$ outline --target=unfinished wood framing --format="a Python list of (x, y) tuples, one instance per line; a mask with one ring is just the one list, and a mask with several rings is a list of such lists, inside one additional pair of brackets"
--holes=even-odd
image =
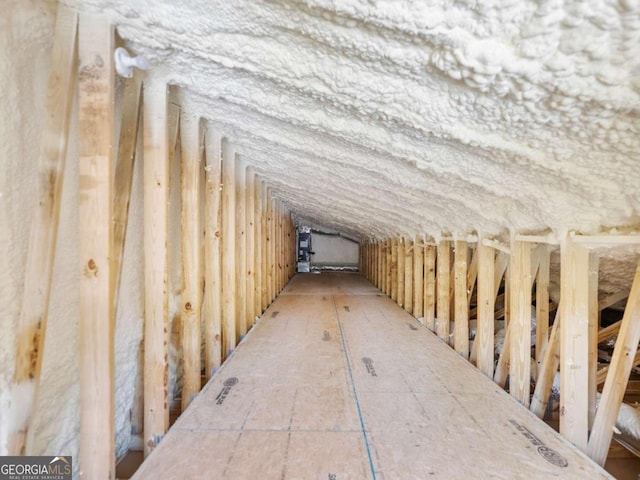
[(262, 262), (264, 237), (263, 236), (263, 182), (257, 175), (254, 179), (254, 217), (255, 251), (254, 268), (255, 286), (254, 309), (256, 317), (261, 317), (263, 310), (263, 285)]
[(554, 378), (560, 364), (560, 327), (561, 319), (559, 314), (560, 310), (558, 308), (549, 337), (549, 342), (543, 354), (543, 358), (541, 363), (535, 388), (531, 403), (530, 410), (540, 418), (543, 418), (550, 396), (553, 384)]
[(560, 433), (584, 452), (587, 448), (588, 428), (589, 342), (589, 250), (583, 246), (573, 243), (569, 236), (561, 245), (561, 303), (560, 350), (561, 361)]
[(236, 227), (236, 341), (238, 341), (246, 334), (247, 328), (247, 285), (246, 281), (247, 251), (246, 226), (246, 167), (238, 154), (235, 155), (235, 171), (236, 205), (235, 209)]
[(396, 295), (397, 299), (397, 303), (402, 307), (404, 306), (405, 266), (405, 238), (399, 238), (398, 243), (396, 255), (397, 269), (397, 291)]
[(204, 279), (205, 283), (203, 313), (204, 317), (205, 363), (205, 376), (208, 380), (222, 363), (222, 303), (221, 220), (221, 139), (215, 132), (209, 131), (206, 135), (205, 153), (206, 169), (204, 227), (205, 232), (204, 241)]
[(181, 232), (183, 289), (181, 299), (181, 337), (183, 360), (183, 368), (182, 411), (186, 410), (191, 401), (200, 390), (201, 382), (201, 312), (202, 293), (201, 276), (201, 232), (200, 191), (202, 166), (200, 149), (201, 125), (199, 118), (182, 114), (180, 130), (181, 140)]
[(78, 31), (79, 71), (78, 75), (79, 173), (79, 194), (80, 314), (79, 318), (80, 376), (80, 433), (79, 437), (81, 470), (84, 478), (115, 478), (115, 448), (114, 403), (115, 381), (114, 348), (114, 295), (112, 243), (113, 239), (113, 186), (115, 165), (114, 152), (114, 108), (115, 84), (113, 60), (114, 31), (104, 17), (81, 14)]
[(435, 271), (436, 263), (436, 247), (431, 245), (425, 245), (424, 250), (424, 293), (423, 297), (424, 301), (424, 309), (425, 326), (434, 333), (436, 330), (435, 318), (436, 298), (436, 275)]
[(494, 249), (485, 245), (479, 241), (476, 250), (478, 258), (477, 299), (478, 310), (477, 325), (477, 332), (474, 344), (477, 349), (477, 353), (476, 362), (478, 369), (490, 378), (493, 378), (494, 368), (494, 341), (495, 285), (495, 253)]
[(597, 394), (597, 383), (596, 379), (598, 364), (598, 333), (600, 312), (598, 308), (599, 259), (597, 255), (592, 254), (589, 256), (588, 299), (588, 319), (589, 327), (588, 342), (589, 346), (588, 381), (588, 419), (589, 431), (592, 427), (596, 412)]
[(391, 257), (390, 261), (391, 269), (391, 289), (390, 296), (393, 301), (398, 302), (398, 238), (393, 238), (391, 241)]
[[(62, 4), (58, 4), (46, 100), (42, 138), (38, 155), (37, 200), (29, 237), (28, 250), (26, 259), (24, 287), (17, 333), (13, 383), (34, 382), (34, 398), (26, 400), (36, 406), (38, 394), (51, 288), (53, 266), (57, 239), (59, 217), (72, 107), (76, 84), (77, 57), (76, 52), (78, 14)], [(28, 410), (24, 425), (17, 425), (18, 431), (9, 432), (9, 455), (25, 455), (25, 443), (28, 442), (26, 453), (31, 453), (29, 426), (31, 412)]]
[(454, 295), (454, 348), (463, 358), (468, 359), (469, 355), (469, 314), (467, 285), (468, 277), (468, 246), (466, 241), (455, 241), (454, 266), (454, 280), (455, 284)]
[(169, 343), (168, 304), (168, 234), (169, 172), (168, 107), (168, 87), (161, 83), (146, 82), (144, 88), (143, 114), (144, 118), (144, 171), (143, 175), (144, 193), (145, 308), (144, 325), (144, 453), (147, 457), (163, 437), (169, 425), (168, 392), (168, 347)]
[(418, 235), (415, 239), (413, 251), (413, 305), (412, 312), (415, 318), (419, 318), (423, 317), (424, 307), (424, 255), (422, 243), (422, 240)]
[(543, 352), (547, 345), (549, 333), (549, 287), (550, 265), (550, 248), (546, 245), (538, 245), (539, 265), (536, 280), (536, 335), (535, 358), (539, 365), (542, 360)]
[(591, 434), (589, 438), (587, 454), (597, 463), (604, 465), (611, 441), (613, 430), (625, 392), (629, 377), (640, 339), (640, 262), (639, 262), (635, 275), (622, 321), (606, 380), (604, 386), (599, 407), (596, 413)]
[(391, 297), (393, 289), (392, 287), (393, 281), (393, 239), (388, 239), (386, 243), (385, 268), (386, 274), (386, 278), (385, 289), (384, 291), (386, 295)]
[(246, 173), (246, 251), (246, 301), (246, 307), (247, 329), (250, 329), (254, 325), (257, 313), (255, 310), (255, 262), (256, 256), (255, 213), (255, 171), (253, 167), (248, 167)]
[(449, 335), (450, 331), (450, 273), (451, 259), (450, 261), (451, 243), (448, 239), (440, 242), (437, 248), (437, 316), (436, 324), (437, 335), (446, 342), (450, 343)]
[(510, 390), (511, 395), (528, 408), (530, 401), (531, 342), (531, 312), (532, 300), (531, 247), (531, 243), (512, 240), (511, 246), (510, 279), (509, 283), (510, 319), (507, 327), (510, 332), (510, 345), (507, 344), (506, 337), (504, 348), (510, 348), (509, 378)]
[(409, 313), (413, 313), (413, 280), (414, 276), (413, 263), (413, 242), (406, 238), (404, 241), (405, 248), (404, 263), (404, 292), (403, 294), (404, 298), (403, 305), (405, 310)]
[(222, 145), (222, 290), (222, 331), (223, 361), (236, 348), (236, 317), (236, 220), (235, 163), (234, 154), (227, 140), (223, 138)]

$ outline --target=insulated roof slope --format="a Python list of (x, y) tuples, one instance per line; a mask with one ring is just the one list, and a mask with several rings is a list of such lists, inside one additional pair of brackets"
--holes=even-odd
[(573, 228), (588, 232), (605, 225), (634, 224), (640, 217), (640, 115), (640, 3), (632, 0), (611, 1), (449, 0), (418, 2), (403, 0), (192, 0), (77, 0), (85, 11), (107, 11), (131, 50), (146, 55), (154, 66), (151, 75), (160, 75), (183, 88), (186, 108), (205, 117), (232, 142), (239, 153), (276, 187), (276, 193), (301, 215), (360, 237), (452, 233), (559, 230)]

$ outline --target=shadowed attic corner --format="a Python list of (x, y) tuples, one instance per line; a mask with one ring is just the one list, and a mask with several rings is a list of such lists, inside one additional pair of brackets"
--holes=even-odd
[[(288, 322), (295, 322), (295, 295), (339, 296), (373, 292), (336, 274), (317, 275), (317, 292), (295, 273), (298, 259), (297, 227), (310, 227), (318, 268), (359, 265), (360, 274), (422, 324), (418, 336), (434, 334), (466, 361), (460, 369), (476, 367), (521, 404), (559, 429), (559, 434), (599, 465), (640, 448), (632, 403), (638, 399), (638, 257), (640, 238), (640, 51), (640, 6), (635, 2), (408, 2), (299, 0), (182, 2), (159, 0), (5, 1), (5, 18), (0, 21), (0, 74), (6, 89), (0, 133), (4, 175), (0, 180), (0, 250), (8, 265), (0, 277), (0, 454), (74, 455), (74, 475), (115, 477), (115, 460), (134, 450), (149, 456), (161, 443), (171, 422), (195, 400), (206, 381), (217, 387), (223, 362), (241, 345), (252, 346), (249, 334), (260, 319), (287, 351), (296, 341), (276, 329), (278, 300)], [(150, 68), (119, 76), (114, 65), (116, 48), (123, 48)], [(313, 307), (341, 323), (339, 304), (332, 314), (321, 303)], [(341, 340), (359, 342), (352, 331), (341, 331)], [(364, 318), (376, 314), (363, 307), (353, 311)], [(387, 305), (374, 298), (370, 303), (387, 312)], [(352, 388), (363, 387), (356, 371)], [(339, 335), (323, 323), (331, 339)]]

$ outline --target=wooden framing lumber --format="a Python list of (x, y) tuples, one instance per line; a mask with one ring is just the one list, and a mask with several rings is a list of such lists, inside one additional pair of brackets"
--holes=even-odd
[(182, 268), (183, 289), (181, 299), (181, 336), (183, 360), (182, 412), (186, 409), (201, 387), (201, 304), (202, 300), (201, 269), (201, 232), (200, 191), (202, 166), (200, 149), (201, 125), (200, 118), (183, 114), (181, 118), (180, 134), (181, 139), (181, 228)]
[(253, 167), (247, 167), (246, 174), (246, 250), (246, 257), (247, 261), (245, 270), (247, 279), (246, 284), (247, 293), (246, 296), (246, 307), (247, 329), (251, 328), (255, 322), (256, 315), (255, 308), (255, 262), (256, 254), (255, 239), (256, 239), (254, 226), (255, 220), (255, 171)]
[(396, 302), (398, 301), (398, 238), (394, 237), (391, 241), (391, 260), (390, 258), (391, 266), (391, 290), (390, 295), (392, 300)]
[(391, 297), (392, 293), (393, 261), (393, 239), (388, 239), (386, 243), (387, 247), (386, 252), (386, 269), (386, 277), (385, 294)]
[(588, 454), (593, 460), (601, 465), (605, 462), (611, 441), (613, 430), (625, 392), (633, 361), (637, 352), (640, 339), (640, 264), (639, 262), (635, 275), (622, 321), (622, 323), (603, 390), (599, 408), (596, 413), (588, 445)]
[(133, 179), (134, 165), (138, 135), (138, 130), (141, 118), (141, 84), (136, 78), (125, 80), (122, 104), (121, 122), (114, 184), (114, 206), (113, 219), (114, 231), (113, 235), (114, 269), (115, 286), (114, 284), (115, 305), (117, 309), (120, 281), (125, 243), (129, 209)]
[(549, 287), (550, 265), (550, 249), (545, 245), (541, 245), (537, 247), (539, 259), (540, 260), (536, 278), (536, 335), (535, 358), (538, 365), (542, 360), (543, 352), (548, 342), (549, 326)]
[(256, 175), (254, 182), (254, 211), (255, 259), (254, 267), (255, 287), (254, 310), (256, 317), (260, 317), (263, 311), (262, 302), (262, 285), (263, 281), (262, 268), (263, 242), (264, 241), (262, 224), (263, 210), (263, 181)]
[(616, 292), (608, 295), (599, 300), (598, 305), (600, 311), (611, 306), (619, 302), (628, 298), (629, 292), (628, 290), (621, 290), (623, 291)]
[(477, 356), (476, 361), (478, 369), (490, 378), (493, 378), (494, 364), (494, 322), (495, 300), (495, 282), (494, 278), (495, 264), (495, 250), (479, 241), (476, 250), (478, 261), (478, 273), (477, 286), (478, 296), (477, 303), (478, 307), (477, 332), (474, 344), (477, 350)]
[(80, 316), (79, 323), (80, 369), (80, 433), (79, 437), (82, 478), (115, 478), (115, 448), (114, 397), (115, 391), (114, 328), (115, 324), (113, 266), (113, 190), (115, 163), (113, 147), (115, 135), (114, 124), (115, 73), (113, 63), (114, 31), (104, 17), (81, 14), (78, 28), (79, 71), (78, 75), (79, 183)]
[(236, 206), (235, 210), (236, 224), (236, 341), (238, 341), (246, 334), (247, 328), (247, 286), (246, 279), (247, 253), (246, 230), (246, 167), (238, 154), (235, 155)]
[(237, 337), (236, 321), (237, 317), (236, 308), (236, 207), (235, 171), (236, 167), (235, 156), (227, 140), (223, 138), (222, 145), (222, 278), (222, 300), (222, 329), (223, 361), (235, 349)]
[(424, 255), (423, 248), (425, 247), (420, 246), (421, 240), (419, 236), (417, 236), (414, 243), (413, 254), (413, 315), (417, 318), (423, 317), (424, 307)]
[(589, 256), (588, 297), (588, 336), (589, 352), (588, 356), (589, 360), (588, 369), (588, 419), (589, 431), (593, 425), (595, 417), (597, 398), (597, 387), (596, 376), (598, 365), (598, 333), (600, 312), (598, 306), (599, 257), (593, 254)]
[(155, 448), (164, 435), (169, 425), (168, 392), (168, 346), (169, 342), (168, 303), (169, 282), (168, 277), (168, 217), (170, 172), (168, 129), (168, 88), (164, 83), (145, 82), (143, 107), (144, 123), (144, 170), (143, 176), (144, 194), (145, 309), (144, 332), (144, 450), (145, 458)]
[(401, 237), (398, 238), (397, 255), (396, 259), (397, 265), (397, 291), (396, 296), (398, 305), (404, 308), (404, 297), (405, 275), (405, 239)]
[(467, 360), (469, 357), (469, 329), (468, 283), (468, 246), (466, 241), (455, 241), (454, 264), (454, 281), (455, 285), (454, 294), (454, 349)]
[(475, 286), (476, 286), (478, 273), (478, 252), (477, 247), (473, 249), (473, 253), (470, 262), (468, 266), (467, 279), (467, 305), (468, 303), (467, 310), (469, 310), (472, 299)]
[(437, 248), (437, 327), (437, 333), (440, 338), (450, 344), (449, 334), (450, 326), (450, 259), (451, 241), (441, 241)]
[(222, 292), (221, 249), (221, 137), (214, 132), (209, 131), (205, 137), (205, 154), (206, 168), (205, 199), (204, 274), (205, 281), (204, 302), (205, 376), (208, 380), (222, 363)]
[(425, 326), (434, 333), (436, 330), (435, 322), (436, 294), (436, 275), (435, 271), (436, 263), (436, 246), (426, 245), (424, 248), (424, 273), (425, 277), (424, 284), (424, 309)]
[(405, 247), (404, 262), (405, 262), (404, 271), (404, 305), (404, 309), (409, 313), (413, 313), (413, 280), (414, 276), (413, 263), (413, 242), (408, 239), (404, 240)]
[(582, 244), (589, 247), (625, 245), (635, 245), (640, 244), (640, 235), (636, 234), (622, 235), (609, 234), (599, 235), (583, 235), (572, 233), (570, 235), (573, 242), (577, 244)]
[(31, 442), (28, 434), (31, 411), (37, 400), (47, 321), (61, 201), (72, 107), (76, 83), (77, 58), (76, 51), (78, 17), (76, 12), (63, 5), (58, 4), (46, 100), (44, 128), (38, 156), (37, 197), (29, 238), (24, 280), (24, 287), (17, 333), (13, 382), (20, 384), (24, 382), (34, 382), (34, 397), (26, 400), (30, 403), (26, 408), (28, 415), (23, 425), (17, 425), (17, 431), (9, 432), (9, 455), (24, 455), (27, 442), (26, 453), (31, 453)]
[[(561, 320), (559, 307), (556, 313), (554, 321), (549, 337), (549, 341), (543, 353), (542, 362), (540, 366), (535, 388), (531, 403), (530, 410), (540, 418), (543, 418), (551, 392), (555, 375), (560, 364), (560, 327)], [(561, 299), (560, 304), (563, 304)]]
[[(509, 326), (511, 337), (510, 348), (511, 346), (509, 373), (511, 395), (525, 406), (529, 407), (531, 356), (531, 310), (532, 300), (531, 289), (532, 285), (531, 262), (531, 244), (527, 242), (520, 242), (513, 239), (511, 246), (510, 279), (509, 286), (510, 292), (510, 306), (511, 316)], [(505, 348), (507, 343), (505, 338)]]
[(561, 383), (560, 410), (560, 433), (584, 452), (587, 448), (588, 428), (589, 342), (589, 251), (583, 246), (574, 244), (569, 236), (561, 244), (561, 298), (560, 353)]

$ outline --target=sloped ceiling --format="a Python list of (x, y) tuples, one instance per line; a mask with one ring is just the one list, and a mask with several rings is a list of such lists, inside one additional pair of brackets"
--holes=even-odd
[(68, 2), (82, 10), (107, 12), (130, 49), (151, 59), (151, 73), (183, 88), (185, 108), (210, 120), (210, 126), (229, 138), (237, 152), (275, 187), (276, 194), (300, 215), (358, 237), (450, 233), (455, 234), (576, 229), (591, 233), (602, 226), (639, 223), (640, 209), (640, 5), (638, 1), (566, 0), (427, 1), (389, 0), (183, 0), (81, 0)]

